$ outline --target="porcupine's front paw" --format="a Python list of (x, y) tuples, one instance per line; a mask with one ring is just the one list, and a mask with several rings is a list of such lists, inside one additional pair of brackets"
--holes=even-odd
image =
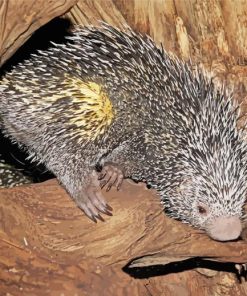
[(98, 178), (100, 181), (100, 187), (102, 188), (106, 186), (107, 185), (106, 191), (108, 191), (110, 190), (112, 186), (114, 186), (119, 190), (123, 181), (124, 177), (124, 175), (121, 169), (116, 164), (108, 162), (108, 163), (105, 164), (102, 170), (99, 174)]
[(97, 173), (94, 170), (90, 175), (87, 183), (84, 187), (80, 192), (80, 196), (79, 198), (75, 198), (75, 200), (79, 208), (81, 208), (88, 217), (95, 222), (97, 222), (97, 219), (103, 221), (105, 220), (101, 217), (100, 213), (103, 213), (107, 215), (112, 216), (112, 213), (110, 212), (112, 209), (106, 202), (104, 197), (101, 191), (100, 184)]

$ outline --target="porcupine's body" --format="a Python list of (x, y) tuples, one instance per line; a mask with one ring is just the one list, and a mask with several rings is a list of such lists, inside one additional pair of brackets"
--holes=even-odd
[(137, 35), (132, 32), (123, 33), (105, 24), (102, 28), (77, 28), (67, 44), (60, 45), (43, 52), (18, 66), (3, 78), (0, 87), (1, 96), (0, 111), (6, 133), (28, 148), (31, 156), (43, 162), (58, 178), (79, 206), (92, 218), (97, 217), (99, 212), (108, 212), (108, 208), (101, 195), (95, 168), (98, 164), (104, 167), (111, 166), (113, 177), (109, 181), (102, 175), (104, 182), (112, 186), (113, 181), (120, 183), (114, 171), (114, 166), (121, 168), (124, 176), (139, 180), (145, 180), (159, 192), (168, 212), (174, 217), (206, 230), (211, 237), (220, 240), (234, 239), (239, 236), (241, 229), (241, 219), (247, 184), (246, 157), (247, 149), (243, 139), (243, 133), (238, 131), (236, 126), (238, 113), (235, 106), (225, 93), (220, 94), (209, 80), (199, 72), (194, 76), (187, 65), (159, 50), (149, 38)]

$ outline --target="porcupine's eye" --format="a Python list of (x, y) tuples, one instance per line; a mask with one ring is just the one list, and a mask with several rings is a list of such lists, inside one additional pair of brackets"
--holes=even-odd
[(208, 209), (206, 205), (200, 204), (197, 206), (197, 209), (200, 215), (206, 216), (208, 213)]

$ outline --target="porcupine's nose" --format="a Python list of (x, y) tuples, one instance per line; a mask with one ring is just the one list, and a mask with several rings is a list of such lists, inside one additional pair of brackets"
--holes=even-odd
[(235, 216), (230, 216), (226, 217), (218, 217), (216, 218), (212, 221), (210, 223), (206, 228), (206, 230), (208, 234), (212, 239), (220, 241), (227, 241), (236, 239), (240, 236), (242, 229), (241, 221), (240, 221), (239, 217)]

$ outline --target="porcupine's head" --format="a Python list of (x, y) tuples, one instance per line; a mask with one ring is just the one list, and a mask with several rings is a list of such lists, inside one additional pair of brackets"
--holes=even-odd
[(210, 237), (216, 240), (223, 241), (227, 241), (236, 239), (240, 236), (242, 228), (241, 223), (243, 219), (243, 207), (246, 199), (247, 181), (247, 148), (244, 137), (244, 131), (237, 128), (237, 123), (239, 116), (239, 108), (229, 95), (224, 92), (216, 91), (212, 84), (207, 86), (202, 93), (204, 97), (197, 106), (190, 109), (185, 108), (184, 115), (179, 117), (183, 122), (184, 130), (178, 136), (180, 139), (180, 147), (173, 160), (176, 168), (172, 170), (170, 180), (161, 194), (164, 205), (171, 217), (176, 218), (191, 225), (205, 230)]

